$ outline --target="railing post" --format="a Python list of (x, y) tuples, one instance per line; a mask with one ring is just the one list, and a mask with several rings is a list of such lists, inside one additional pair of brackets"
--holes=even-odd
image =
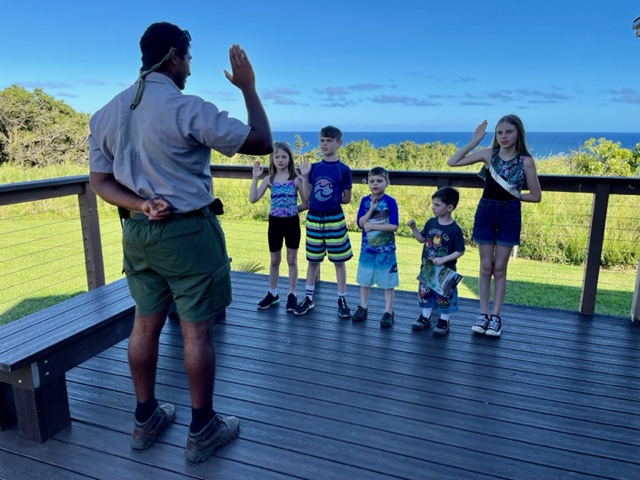
[(105, 279), (103, 257), (102, 253), (100, 229), (97, 205), (96, 195), (91, 189), (88, 181), (84, 183), (83, 191), (78, 194), (78, 199), (85, 256), (85, 264), (88, 290), (94, 289), (105, 284)]
[(636, 280), (635, 285), (634, 294), (632, 303), (631, 314), (631, 321), (635, 323), (640, 323), (640, 260), (639, 260), (637, 268)]
[(609, 197), (610, 185), (605, 183), (597, 183), (592, 208), (591, 221), (588, 239), (586, 255), (586, 262), (584, 271), (583, 284), (580, 301), (579, 310), (581, 314), (592, 315), (595, 310), (595, 304), (604, 238), (606, 219)]

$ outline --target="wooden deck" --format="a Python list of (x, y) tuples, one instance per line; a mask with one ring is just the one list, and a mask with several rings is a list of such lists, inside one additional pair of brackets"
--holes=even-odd
[[(461, 312), (453, 316), (450, 336), (434, 339), (429, 331), (413, 333), (409, 326), (419, 313), (414, 292), (396, 292), (396, 326), (381, 331), (378, 321), (383, 305), (382, 291), (372, 290), (369, 321), (361, 325), (336, 317), (335, 284), (323, 283), (316, 289), (316, 307), (304, 318), (285, 313), (283, 304), (264, 312), (254, 308), (266, 290), (266, 276), (234, 272), (234, 301), (224, 322), (217, 325), (217, 377), (214, 405), (219, 413), (237, 415), (241, 420), (241, 437), (201, 465), (190, 465), (182, 458), (190, 416), (188, 391), (181, 360), (182, 341), (176, 322), (168, 322), (163, 333), (157, 392), (158, 399), (177, 404), (177, 420), (148, 452), (133, 452), (129, 445), (134, 399), (126, 360), (126, 340), (70, 372), (67, 376), (73, 424), (42, 445), (26, 441), (13, 429), (0, 433), (0, 478), (103, 479), (347, 479), (533, 479), (640, 478), (640, 327), (621, 317), (582, 317), (577, 313), (511, 305), (503, 308), (504, 332), (500, 340), (473, 335), (470, 329), (478, 307), (477, 301), (461, 299)], [(348, 286), (349, 306), (357, 306), (359, 294), (357, 286)]]

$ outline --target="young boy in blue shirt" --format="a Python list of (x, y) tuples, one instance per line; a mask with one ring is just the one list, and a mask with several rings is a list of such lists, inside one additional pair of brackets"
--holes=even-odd
[(308, 264), (305, 288), (305, 299), (294, 308), (295, 315), (304, 315), (314, 307), (313, 298), (318, 269), (326, 254), (335, 267), (338, 292), (338, 315), (343, 318), (351, 318), (351, 312), (346, 301), (346, 262), (353, 256), (342, 205), (351, 202), (352, 178), (350, 168), (337, 157), (338, 148), (342, 145), (342, 132), (334, 126), (326, 126), (320, 130), (320, 147), (323, 157), (321, 161), (312, 164), (308, 179), (310, 196), (309, 207), (306, 217), (306, 236), (305, 247)]
[(385, 193), (386, 188), (389, 184), (389, 175), (387, 170), (378, 166), (368, 171), (368, 184), (371, 194), (364, 196), (361, 200), (357, 216), (357, 224), (362, 230), (362, 241), (356, 278), (356, 282), (361, 286), (360, 296), (361, 302), (352, 318), (353, 323), (366, 320), (368, 312), (367, 303), (370, 287), (374, 285), (385, 289), (385, 310), (380, 321), (381, 328), (391, 327), (394, 323), (394, 314), (392, 308), (395, 287), (399, 285), (397, 262), (396, 257), (395, 233), (399, 224), (397, 201)]

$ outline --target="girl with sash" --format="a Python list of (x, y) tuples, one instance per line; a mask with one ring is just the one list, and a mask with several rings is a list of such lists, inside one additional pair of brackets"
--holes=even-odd
[[(505, 297), (507, 266), (513, 247), (520, 244), (521, 220), (521, 202), (541, 202), (541, 190), (534, 161), (527, 149), (523, 123), (517, 115), (510, 114), (501, 118), (497, 123), (493, 140), (490, 148), (473, 151), (485, 137), (487, 124), (486, 120), (476, 127), (470, 143), (458, 150), (447, 162), (449, 166), (458, 167), (479, 163), (483, 164), (479, 174), (485, 181), (484, 189), (475, 214), (472, 239), (478, 245), (480, 260), (478, 287), (480, 300), (480, 313), (472, 330), (476, 333), (499, 338), (502, 332), (502, 320), (499, 314)], [(489, 313), (489, 300), (493, 277), (493, 301), (491, 313)]]

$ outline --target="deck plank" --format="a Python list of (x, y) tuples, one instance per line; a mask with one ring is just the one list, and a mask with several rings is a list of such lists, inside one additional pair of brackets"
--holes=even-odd
[[(177, 323), (169, 320), (161, 337), (157, 398), (177, 405), (177, 420), (148, 452), (133, 452), (129, 446), (134, 400), (126, 356), (126, 339), (67, 374), (73, 425), (40, 446), (20, 438), (16, 430), (0, 432), (0, 478), (21, 478), (20, 473), (31, 472), (37, 478), (120, 478), (329, 479), (556, 479), (635, 478), (640, 467), (640, 417), (636, 412), (640, 389), (640, 327), (623, 318), (600, 315), (588, 318), (577, 313), (508, 304), (503, 308), (504, 336), (498, 340), (473, 335), (470, 330), (479, 302), (461, 298), (459, 313), (452, 315), (451, 334), (445, 338), (433, 338), (429, 332), (412, 332), (410, 325), (419, 313), (415, 292), (396, 292), (396, 325), (382, 331), (377, 324), (385, 303), (382, 291), (372, 290), (369, 305), (370, 319), (360, 325), (336, 316), (336, 284), (323, 281), (316, 290), (316, 308), (303, 317), (285, 313), (283, 304), (261, 312), (254, 307), (263, 295), (267, 276), (233, 272), (234, 303), (228, 308), (226, 318), (216, 326), (217, 370), (214, 405), (219, 412), (241, 418), (241, 437), (201, 465), (191, 466), (182, 458), (191, 408), (182, 362), (182, 341)], [(349, 284), (347, 294), (352, 309), (360, 296), (357, 287)], [(286, 292), (286, 282), (280, 281), (280, 292)]]

